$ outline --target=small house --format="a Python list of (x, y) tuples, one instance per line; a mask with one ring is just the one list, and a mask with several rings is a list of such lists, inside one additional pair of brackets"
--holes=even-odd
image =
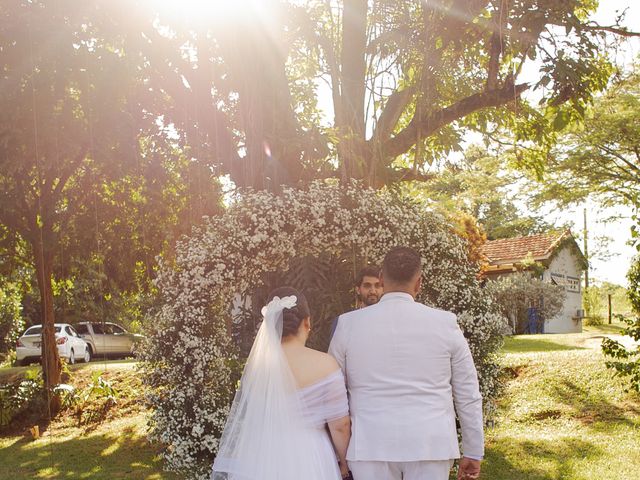
[(555, 317), (548, 319), (544, 319), (543, 333), (573, 333), (582, 331), (582, 320), (584, 316), (582, 308), (582, 296), (581, 277), (587, 266), (587, 262), (570, 230), (566, 230), (528, 236), (502, 239), (487, 241), (483, 248), (483, 252), (488, 260), (489, 264), (484, 274), (488, 280), (496, 279), (524, 269), (533, 261), (538, 265), (542, 266), (542, 280), (563, 286), (566, 292), (566, 297), (562, 311)]

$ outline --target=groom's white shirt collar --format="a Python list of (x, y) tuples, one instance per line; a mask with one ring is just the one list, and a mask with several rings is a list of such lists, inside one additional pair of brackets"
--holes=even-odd
[(389, 293), (384, 293), (379, 302), (379, 303), (382, 302), (393, 299), (398, 299), (407, 300), (413, 302), (415, 301), (412, 295), (408, 293), (404, 292), (387, 292)]

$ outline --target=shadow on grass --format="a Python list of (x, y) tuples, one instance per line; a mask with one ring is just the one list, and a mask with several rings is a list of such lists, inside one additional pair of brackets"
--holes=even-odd
[(600, 333), (609, 334), (620, 334), (623, 329), (628, 325), (620, 323), (615, 323), (613, 324), (607, 324), (591, 326), (584, 326), (584, 333), (592, 333), (596, 334)]
[(175, 479), (173, 475), (162, 472), (161, 463), (157, 456), (157, 451), (130, 426), (114, 435), (92, 435), (85, 437), (76, 437), (68, 439), (44, 438), (34, 442), (22, 438), (10, 443), (0, 450), (0, 465), (3, 465), (4, 478), (19, 480), (36, 478), (75, 479), (125, 479), (136, 480), (159, 479)]
[(516, 337), (507, 337), (501, 352), (508, 353), (546, 352), (553, 351), (578, 350), (584, 350), (584, 348), (576, 346), (559, 343), (537, 337), (533, 337), (529, 338), (525, 336), (520, 336)]
[(562, 480), (576, 478), (576, 474), (580, 472), (582, 461), (595, 460), (603, 455), (602, 449), (583, 439), (562, 437), (556, 440), (540, 441), (520, 440), (509, 436), (493, 442), (487, 450), (481, 478), (487, 480)]
[(612, 422), (621, 423), (636, 428), (640, 427), (640, 405), (626, 403), (622, 406), (612, 403), (608, 398), (605, 392), (591, 391), (575, 382), (565, 379), (553, 387), (554, 400), (559, 404), (569, 407), (572, 415), (586, 425), (596, 424), (604, 422), (603, 428), (608, 428)]

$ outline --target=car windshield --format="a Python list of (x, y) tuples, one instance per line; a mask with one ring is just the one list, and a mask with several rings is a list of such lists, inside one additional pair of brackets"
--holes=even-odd
[[(42, 331), (42, 327), (40, 326), (33, 326), (28, 329), (24, 334), (25, 335), (40, 335)], [(55, 326), (54, 329), (55, 333), (60, 333), (61, 329), (61, 327), (59, 326)]]

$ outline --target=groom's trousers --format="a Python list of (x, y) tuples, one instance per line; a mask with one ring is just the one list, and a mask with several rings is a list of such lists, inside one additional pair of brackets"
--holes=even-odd
[(353, 474), (354, 480), (447, 480), (449, 477), (449, 473), (454, 463), (453, 459), (442, 461), (425, 461), (403, 462), (363, 461), (349, 461), (349, 466)]

